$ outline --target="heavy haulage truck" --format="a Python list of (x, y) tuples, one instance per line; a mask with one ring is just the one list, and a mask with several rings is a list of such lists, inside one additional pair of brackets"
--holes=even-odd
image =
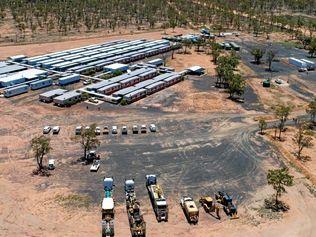
[(136, 196), (134, 189), (135, 185), (134, 180), (126, 180), (125, 183), (124, 190), (125, 188), (126, 200), (126, 206), (130, 227), (130, 229), (132, 237), (145, 237), (146, 235), (146, 222), (145, 222), (140, 210), (140, 203), (137, 201)]
[(114, 209), (113, 190), (113, 186), (114, 186), (113, 182), (113, 178), (104, 178), (103, 182), (104, 190), (104, 197), (102, 201), (102, 237), (113, 237), (114, 235)]
[(166, 199), (164, 196), (162, 188), (157, 183), (157, 179), (156, 175), (146, 175), (146, 185), (151, 201), (156, 217), (157, 221), (159, 222), (163, 221), (167, 222), (168, 220), (168, 207)]

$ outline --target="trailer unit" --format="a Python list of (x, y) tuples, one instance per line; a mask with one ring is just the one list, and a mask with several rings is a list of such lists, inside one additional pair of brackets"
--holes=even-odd
[(46, 80), (42, 80), (35, 82), (34, 82), (30, 84), (31, 90), (35, 90), (40, 89), (42, 88), (51, 86), (53, 84), (53, 80), (51, 79), (44, 79)]
[(78, 74), (74, 74), (69, 76), (68, 76), (60, 78), (59, 78), (58, 83), (61, 87), (62, 86), (78, 82), (80, 81), (80, 75)]
[(22, 85), (20, 86), (14, 87), (9, 89), (5, 89), (4, 92), (4, 96), (7, 98), (11, 97), (25, 93), (27, 93), (29, 88), (29, 86), (27, 85)]

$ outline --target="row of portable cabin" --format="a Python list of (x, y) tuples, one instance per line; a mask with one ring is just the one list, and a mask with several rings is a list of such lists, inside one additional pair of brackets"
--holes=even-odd
[(107, 47), (99, 45), (97, 49), (90, 49), (86, 47), (79, 51), (79, 53), (77, 49), (75, 54), (71, 54), (72, 51), (66, 51), (58, 53), (45, 55), (26, 59), (22, 61), (29, 64), (57, 70), (61, 71), (65, 71), (72, 68), (76, 70), (84, 70), (83, 66), (99, 68), (99, 69), (106, 65), (108, 65), (117, 62), (123, 63), (128, 62), (159, 53), (170, 49), (170, 42), (163, 40), (150, 41), (142, 40), (134, 40), (136, 41), (123, 42)]
[[(49, 78), (41, 80), (38, 79), (26, 82), (22, 81), (20, 82), (23, 82), (19, 85), (16, 85), (5, 88), (3, 93), (5, 97), (9, 98), (18, 95), (25, 93), (29, 91), (29, 89), (33, 90), (37, 90), (43, 88), (48, 87), (53, 85), (53, 79)], [(80, 81), (80, 75), (76, 74), (75, 74), (67, 76), (63, 77), (62, 77), (58, 79), (58, 85), (63, 86)]]

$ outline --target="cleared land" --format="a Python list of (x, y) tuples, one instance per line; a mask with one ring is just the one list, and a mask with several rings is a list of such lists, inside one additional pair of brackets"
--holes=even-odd
[[(261, 209), (264, 199), (272, 194), (271, 188), (267, 187), (265, 177), (267, 169), (283, 166), (282, 155), (262, 137), (256, 134), (257, 124), (253, 118), (263, 114), (264, 109), (269, 109), (269, 99), (272, 93), (284, 95), (283, 88), (274, 88), (275, 92), (263, 91), (258, 79), (257, 83), (250, 82), (245, 94), (246, 104), (237, 104), (227, 99), (227, 93), (214, 88), (215, 78), (214, 68), (210, 62), (210, 56), (192, 51), (191, 55), (175, 54), (175, 59), (166, 63), (178, 70), (197, 64), (206, 67), (209, 75), (201, 77), (190, 77), (185, 81), (144, 99), (129, 106), (121, 107), (104, 103), (98, 107), (82, 103), (66, 109), (59, 108), (38, 102), (38, 94), (47, 89), (25, 94), (8, 100), (0, 99), (1, 116), (0, 133), (1, 138), (0, 167), (0, 186), (4, 187), (0, 194), (0, 236), (100, 236), (100, 202), (102, 195), (102, 177), (107, 176), (114, 176), (116, 185), (114, 195), (117, 204), (115, 220), (116, 236), (130, 236), (127, 217), (123, 200), (123, 182), (125, 178), (134, 178), (136, 182), (136, 193), (140, 199), (148, 229), (148, 236), (225, 236), (303, 236), (312, 237), (316, 227), (314, 222), (316, 210), (315, 198), (308, 180), (291, 167), (291, 172), (295, 177), (295, 186), (289, 188), (284, 200), (291, 205), (290, 211), (282, 216), (264, 213)], [(71, 140), (76, 125), (92, 123), (100, 125), (126, 125), (155, 123), (158, 127), (158, 133), (100, 136), (101, 144), (99, 150), (102, 160), (101, 168), (98, 173), (89, 173), (89, 166), (83, 166), (75, 162), (82, 154), (80, 147)], [(224, 190), (232, 193), (237, 202), (240, 219), (235, 221), (229, 221), (222, 212), (223, 220), (219, 221), (201, 211), (200, 221), (197, 226), (190, 226), (186, 221), (178, 202), (181, 195), (190, 194), (196, 199), (202, 194), (211, 194), (218, 190)], [(57, 160), (57, 168), (49, 178), (33, 177), (30, 174), (35, 167), (29, 145), (30, 138), (41, 133), (44, 125), (61, 125), (61, 133), (55, 137), (51, 135), (53, 150), (49, 156)], [(145, 180), (144, 175), (149, 173), (156, 173), (170, 204), (170, 222), (157, 224), (145, 188)], [(48, 44), (7, 47), (4, 55), (21, 54), (34, 55), (115, 39), (114, 38), (91, 39)], [(242, 51), (242, 60), (241, 71), (245, 76), (249, 71), (257, 78), (263, 78), (264, 65), (258, 67), (249, 63), (251, 59), (247, 52)], [(296, 112), (299, 113), (307, 102), (294, 93), (291, 102), (297, 103)], [(127, 36), (126, 39), (147, 37), (153, 39), (161, 37), (161, 32)], [(287, 86), (288, 94), (294, 91)]]

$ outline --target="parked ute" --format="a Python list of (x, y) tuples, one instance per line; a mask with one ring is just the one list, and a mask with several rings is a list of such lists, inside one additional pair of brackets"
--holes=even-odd
[(147, 131), (147, 126), (145, 125), (141, 125), (141, 130), (140, 128), (141, 132), (142, 133), (146, 133)]
[(90, 168), (90, 172), (97, 172), (100, 166), (100, 160), (94, 160), (94, 161)]
[(60, 128), (59, 126), (54, 126), (52, 130), (52, 133), (55, 134), (59, 134)]
[(77, 126), (75, 130), (75, 135), (81, 135), (82, 130), (82, 126)]
[(112, 126), (112, 134), (117, 134), (118, 133), (118, 129), (117, 126)]
[(137, 134), (138, 132), (138, 126), (137, 125), (133, 125), (132, 130), (133, 134)]
[(55, 160), (53, 159), (49, 159), (48, 162), (48, 169), (50, 170), (54, 170), (55, 168)]
[(45, 126), (43, 129), (43, 134), (49, 134), (51, 130), (51, 127), (49, 126)]
[(154, 124), (150, 124), (149, 128), (151, 132), (156, 132), (157, 130), (156, 125)]
[(100, 127), (96, 127), (95, 130), (95, 135), (98, 135), (96, 136), (101, 135), (101, 131)]
[(108, 126), (104, 126), (103, 130), (103, 134), (107, 135), (108, 133), (109, 135), (109, 130)]
[(127, 135), (128, 131), (127, 126), (123, 126), (122, 129), (122, 134)]

